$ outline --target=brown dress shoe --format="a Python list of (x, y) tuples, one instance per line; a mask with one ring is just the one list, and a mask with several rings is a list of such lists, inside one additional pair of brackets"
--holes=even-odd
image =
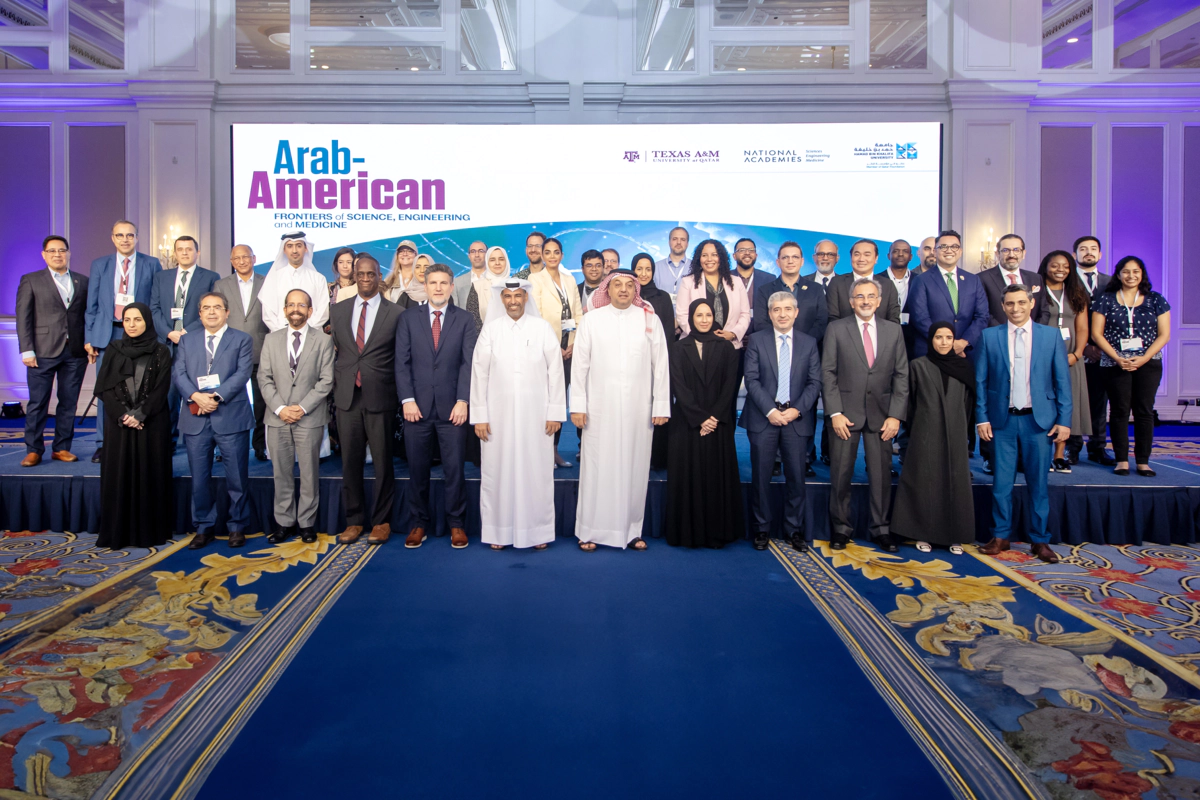
[(189, 549), (195, 550), (202, 549), (212, 542), (216, 539), (215, 534), (210, 533), (206, 534), (198, 533), (194, 533), (191, 541), (188, 545)]
[(374, 526), (368, 538), (368, 544), (375, 545), (386, 543), (390, 536), (390, 524), (386, 523)]
[(468, 538), (464, 529), (460, 528), (451, 528), (451, 546), (456, 549), (461, 549), (468, 546)]
[(39, 465), (42, 459), (41, 455), (37, 453), (28, 453), (20, 463), (21, 467), (31, 467)]
[(410, 549), (419, 547), (427, 539), (424, 527), (415, 527), (410, 532), (405, 541), (405, 547)]
[(51, 456), (53, 460), (60, 461), (66, 463), (72, 463), (78, 461), (78, 457), (68, 451), (64, 450), (65, 451), (53, 451)]
[(1047, 563), (1052, 564), (1059, 563), (1059, 558), (1049, 545), (1045, 543), (1033, 543), (1031, 546), (1031, 553), (1038, 558)]
[(231, 548), (239, 548), (244, 546), (246, 542), (246, 537), (244, 532), (239, 531), (235, 532), (230, 532), (228, 538), (228, 546)]
[(995, 555), (999, 553), (1010, 549), (1009, 540), (1001, 538), (994, 538), (978, 550), (979, 552), (986, 555)]
[(351, 544), (357, 541), (363, 533), (363, 526), (351, 525), (346, 528), (338, 537), (339, 544)]

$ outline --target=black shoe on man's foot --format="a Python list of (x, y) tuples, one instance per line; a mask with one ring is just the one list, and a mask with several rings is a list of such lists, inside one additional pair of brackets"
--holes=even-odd
[(91, 457), (91, 463), (100, 463), (102, 456), (102, 447), (96, 449)]
[(790, 538), (790, 542), (793, 549), (800, 553), (807, 553), (809, 548), (807, 541), (803, 534), (795, 533)]
[(1089, 451), (1088, 456), (1088, 460), (1103, 466), (1114, 466), (1117, 462), (1114, 458), (1108, 455), (1106, 451)]
[(755, 535), (754, 544), (755, 549), (760, 551), (768, 549), (769, 544), (769, 535), (765, 533), (760, 533)]

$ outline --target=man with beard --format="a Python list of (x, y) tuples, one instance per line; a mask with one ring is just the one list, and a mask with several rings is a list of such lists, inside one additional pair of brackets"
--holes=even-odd
[(486, 268), (485, 259), (487, 251), (487, 246), (482, 240), (475, 240), (468, 246), (468, 254), (470, 269), (462, 274), (455, 277), (452, 299), (456, 306), (465, 310), (473, 281), (483, 277)]
[(606, 276), (615, 270), (620, 268), (620, 256), (617, 250), (611, 248), (601, 251), (603, 262), (603, 274)]
[[(756, 304), (755, 299), (755, 289), (763, 290), (775, 280), (775, 276), (757, 267), (757, 253), (756, 244), (751, 238), (741, 238), (735, 244), (733, 254), (737, 275), (741, 280), (746, 289), (747, 297), (751, 307), (751, 320), (746, 336), (750, 335), (756, 330), (755, 321)], [(763, 317), (760, 324), (765, 325), (770, 321)], [(742, 361), (744, 365), (744, 350), (740, 350)]]
[(1043, 322), (1044, 305), (1043, 279), (1036, 271), (1020, 269), (1025, 256), (1025, 247), (1023, 238), (1013, 232), (1000, 237), (996, 245), (998, 266), (984, 270), (978, 275), (987, 295), (990, 316), (988, 328), (1005, 324), (1007, 320), (1002, 300), (1006, 287), (1010, 285), (1023, 285), (1029, 288), (1035, 299), (1035, 305), (1031, 316), (1034, 322)]
[(915, 271), (917, 274), (921, 274), (933, 268), (937, 263), (935, 248), (936, 241), (936, 237), (926, 237), (921, 243), (919, 253), (920, 264)]
[[(1092, 426), (1087, 443), (1088, 459), (1103, 466), (1112, 466), (1117, 463), (1113, 457), (1108, 455), (1105, 448), (1106, 442), (1107, 396), (1105, 392), (1100, 364), (1101, 350), (1090, 341), (1084, 351), (1084, 359)], [(1098, 264), (1102, 257), (1101, 241), (1096, 236), (1088, 235), (1075, 240), (1074, 247), (1078, 273), (1089, 293), (1093, 306), (1103, 295), (1112, 276), (1099, 271)], [(1082, 431), (1067, 440), (1066, 450), (1069, 463), (1076, 464), (1083, 446)], [(1090, 335), (1091, 314), (1088, 313)]]
[(529, 262), (513, 276), (521, 280), (528, 280), (530, 275), (541, 271), (544, 267), (542, 252), (543, 245), (547, 237), (542, 232), (534, 231), (527, 235), (525, 251)]
[(677, 293), (680, 280), (691, 273), (691, 260), (685, 255), (690, 238), (686, 229), (682, 227), (674, 227), (669, 234), (669, 256), (655, 263), (655, 283), (663, 291), (674, 297)]

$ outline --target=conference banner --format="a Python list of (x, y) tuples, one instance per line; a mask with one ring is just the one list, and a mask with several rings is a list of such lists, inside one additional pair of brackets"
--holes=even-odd
[(915, 244), (937, 231), (940, 214), (941, 126), (937, 123), (814, 123), (808, 124), (554, 125), (236, 124), (232, 127), (234, 241), (252, 246), (260, 271), (269, 267), (284, 233), (303, 229), (316, 247), (316, 266), (329, 276), (334, 250), (345, 245), (374, 254), (387, 272), (399, 241), (412, 239), (420, 251), (460, 272), (468, 268), (467, 249), (474, 239), (505, 248), (515, 270), (525, 263), (525, 236), (535, 230), (563, 241), (565, 266), (578, 273), (580, 254), (589, 249), (616, 248), (625, 266), (638, 251), (665, 258), (669, 230), (678, 225), (688, 229), (692, 248), (705, 237), (721, 241), (730, 249), (743, 235), (757, 241), (760, 266), (774, 272), (774, 252), (783, 241), (795, 240), (805, 249), (805, 273), (813, 271), (812, 245), (827, 237), (842, 248), (841, 272), (849, 270), (848, 246), (859, 237), (879, 241), (882, 254), (893, 239), (904, 238)]

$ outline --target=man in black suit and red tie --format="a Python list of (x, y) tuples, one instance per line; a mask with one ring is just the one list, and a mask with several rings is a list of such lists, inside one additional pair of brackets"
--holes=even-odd
[(27, 369), (29, 400), (26, 409), (25, 440), (27, 454), (20, 465), (30, 467), (40, 464), (45, 448), (43, 434), (54, 380), (58, 381), (58, 403), (55, 418), (55, 432), (52, 448), (52, 459), (69, 463), (78, 460), (71, 452), (77, 402), (89, 359), (95, 361), (85, 350), (85, 315), (88, 293), (88, 278), (69, 269), (69, 245), (64, 237), (52, 235), (44, 238), (42, 256), (48, 268), (23, 275), (19, 283), (15, 311), (21, 358)]
[[(358, 540), (369, 523), (368, 544), (382, 544), (388, 540), (394, 495), (393, 443), (398, 403), (394, 378), (394, 336), (401, 309), (381, 296), (380, 264), (373, 256), (363, 253), (354, 262), (354, 272), (358, 293), (351, 302), (336, 303), (330, 308), (331, 333), (337, 354), (334, 366), (335, 385), (334, 396), (338, 429), (342, 443), (343, 489), (347, 527), (339, 536), (339, 543), (350, 544)], [(363, 478), (367, 444), (371, 449), (375, 472), (374, 509), (366, 510)]]
[(445, 483), (445, 510), (453, 548), (466, 548), (466, 492), (462, 468), (473, 356), (477, 335), (472, 315), (448, 303), (453, 287), (453, 274), (448, 266), (436, 263), (426, 269), (425, 282), (428, 303), (403, 314), (395, 331), (395, 389), (401, 400), (405, 423), (405, 445), (410, 475), (407, 490), (410, 530), (405, 543), (406, 548), (420, 547), (432, 522), (429, 499), (430, 474), (435, 436), (440, 450)]

